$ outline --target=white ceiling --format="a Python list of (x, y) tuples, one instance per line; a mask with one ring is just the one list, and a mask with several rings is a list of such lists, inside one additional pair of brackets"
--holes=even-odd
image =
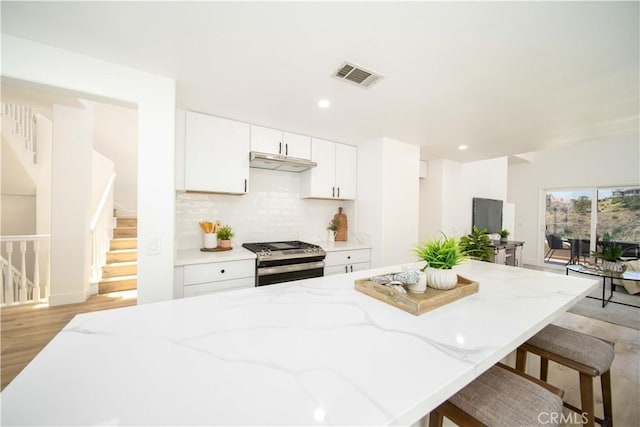
[[(360, 143), (384, 136), (421, 145), (423, 159), (445, 158), (466, 161), (509, 155), (615, 135), (639, 133), (639, 21), (639, 2), (410, 2), (406, 3), (354, 2), (225, 3), (221, 2), (104, 2), (2, 2), (2, 32), (176, 79), (179, 107), (349, 143)], [(330, 78), (331, 73), (346, 59), (385, 75), (384, 80), (367, 90)], [(317, 100), (328, 97), (332, 104), (328, 110), (318, 109)], [(456, 150), (461, 143), (470, 146), (464, 153)]]

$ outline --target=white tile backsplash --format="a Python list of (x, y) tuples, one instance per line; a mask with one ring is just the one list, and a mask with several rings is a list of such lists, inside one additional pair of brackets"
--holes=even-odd
[(249, 193), (244, 195), (209, 194), (176, 192), (176, 250), (202, 248), (202, 233), (197, 223), (204, 220), (213, 221), (219, 220), (224, 224), (230, 225), (234, 231), (233, 245), (239, 245), (245, 242), (289, 240), (319, 241), (326, 240), (328, 224), (341, 206), (348, 218), (350, 235), (355, 229), (354, 201), (344, 201), (305, 199), (300, 198), (300, 174), (296, 173), (274, 171), (252, 168), (250, 172)]

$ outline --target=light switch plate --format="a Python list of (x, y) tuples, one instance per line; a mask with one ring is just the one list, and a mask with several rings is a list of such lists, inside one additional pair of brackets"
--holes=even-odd
[(161, 238), (157, 236), (149, 236), (147, 240), (147, 249), (146, 253), (149, 255), (157, 255), (161, 253)]

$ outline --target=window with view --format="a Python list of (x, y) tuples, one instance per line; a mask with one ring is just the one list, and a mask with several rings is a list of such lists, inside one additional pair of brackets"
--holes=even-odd
[[(623, 247), (625, 256), (639, 256), (640, 247), (640, 187), (616, 187), (610, 188), (547, 191), (545, 213), (545, 240), (546, 244), (545, 262), (563, 263), (580, 261), (580, 257), (589, 257), (590, 251), (609, 243)], [(596, 204), (592, 202), (596, 197)]]
[(611, 242), (620, 246), (628, 252), (632, 251), (632, 247), (640, 243), (640, 187), (628, 187), (626, 188), (602, 188), (597, 190), (597, 212), (596, 235), (599, 242)]

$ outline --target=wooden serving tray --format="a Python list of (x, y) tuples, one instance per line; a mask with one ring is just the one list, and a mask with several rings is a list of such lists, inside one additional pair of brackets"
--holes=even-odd
[(234, 249), (231, 247), (227, 248), (218, 247), (214, 248), (201, 248), (200, 251), (207, 252), (211, 252), (226, 251)]
[(424, 293), (420, 294), (408, 292), (408, 294), (404, 295), (390, 287), (373, 282), (368, 279), (360, 279), (355, 281), (355, 289), (358, 291), (394, 306), (415, 315), (420, 315), (467, 296), (478, 292), (479, 288), (478, 282), (472, 281), (457, 274), (458, 282), (455, 288), (448, 290), (439, 290), (428, 287)]

